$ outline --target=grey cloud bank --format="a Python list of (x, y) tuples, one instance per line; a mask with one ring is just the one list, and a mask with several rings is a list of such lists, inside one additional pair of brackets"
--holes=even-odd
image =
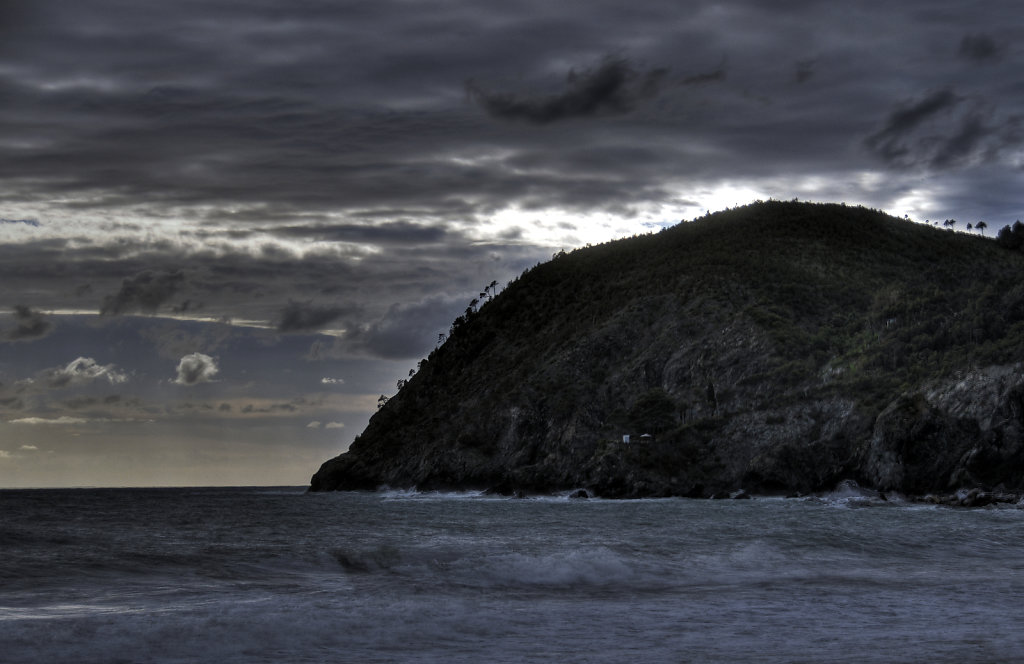
[[(917, 218), (985, 220), (992, 232), (1020, 217), (1024, 42), (1017, 3), (903, 2), (591, 2), (585, 7), (521, 0), (494, 6), (471, 2), (225, 2), (140, 3), (42, 0), (4, 4), (0, 24), (0, 284), (0, 412), (4, 423), (38, 417), (57, 425), (17, 429), (57, 432), (127, 441), (127, 433), (175, 446), (174, 419), (187, 412), (194, 440), (224, 440), (221, 430), (259, 415), (270, 440), (291, 440), (313, 459), (344, 446), (335, 427), (305, 425), (341, 421), (312, 395), (326, 389), (351, 432), (488, 283), (502, 283), (559, 250), (653, 229), (758, 197), (842, 200)], [(59, 402), (23, 381), (84, 358), (128, 376), (137, 401), (103, 402), (118, 385), (101, 378), (58, 389), (76, 392)], [(37, 437), (2, 447), (14, 459), (20, 444), (53, 449), (55, 439)], [(227, 445), (220, 464), (246, 447)], [(346, 376), (345, 384), (319, 382), (332, 374)], [(15, 475), (0, 465), (0, 484)], [(175, 400), (188, 391), (191, 409)]]
[[(1000, 116), (1010, 116), (1020, 100), (1010, 74), (1020, 55), (1012, 34), (1014, 3), (987, 3), (983, 12), (953, 4), (906, 3), (883, 10), (872, 4), (671, 3), (591, 3), (586, 16), (529, 2), (490, 9), (471, 3), (364, 4), (269, 3), (145, 6), (90, 2), (50, 7), (44, 0), (15, 18), (0, 84), (9, 94), (3, 123), (14, 145), (0, 171), (8, 185), (5, 198), (42, 221), (105, 212), (141, 219), (154, 214), (213, 219), (242, 232), (298, 214), (341, 215), (341, 223), (287, 224), (278, 234), (363, 242), (379, 220), (416, 233), (444, 233), (446, 224), (484, 220), (492, 211), (523, 202), (588, 211), (639, 203), (635, 184), (644, 182), (645, 202), (672, 202), (687, 182), (756, 181), (765, 175), (753, 164), (779, 153), (787, 174), (821, 173), (823, 144), (839, 158), (825, 164), (825, 173), (841, 177), (860, 170), (886, 167), (861, 145), (916, 99), (930, 99), (935, 90), (955, 90)], [(571, 170), (544, 167), (564, 152), (629, 147), (639, 151), (630, 162), (577, 162)], [(899, 191), (855, 189), (849, 194), (882, 204), (894, 204)], [(643, 157), (654, 157), (665, 169), (646, 170)], [(501, 125), (501, 119), (525, 120), (519, 129)]]

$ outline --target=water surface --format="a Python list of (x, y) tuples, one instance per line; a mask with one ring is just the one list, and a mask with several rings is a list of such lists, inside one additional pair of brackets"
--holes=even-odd
[(1024, 509), (959, 510), (848, 499), (719, 501), (677, 499), (629, 501), (493, 498), (467, 495), (307, 493), (301, 488), (0, 491), (0, 650), (3, 662), (616, 662), (1024, 662)]

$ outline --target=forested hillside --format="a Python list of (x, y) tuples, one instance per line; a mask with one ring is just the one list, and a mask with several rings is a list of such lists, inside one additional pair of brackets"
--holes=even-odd
[[(807, 492), (850, 478), (881, 489), (920, 493), (966, 487), (1023, 487), (1021, 353), (1024, 348), (1024, 255), (991, 239), (920, 225), (860, 207), (769, 201), (714, 214), (661, 231), (562, 254), (530, 270), (491, 298), (492, 291), (454, 323), (450, 334), (394, 397), (385, 403), (346, 454), (326, 462), (311, 482), (314, 490), (378, 487), (473, 488), (531, 492), (581, 488), (606, 496), (684, 495), (707, 496), (730, 490)], [(641, 434), (649, 434), (654, 441), (636, 444)]]

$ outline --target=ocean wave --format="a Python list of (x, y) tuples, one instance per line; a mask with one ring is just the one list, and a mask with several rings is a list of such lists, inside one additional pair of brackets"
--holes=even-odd
[(572, 590), (627, 588), (634, 591), (655, 589), (665, 587), (665, 569), (653, 569), (640, 558), (599, 545), (552, 552), (503, 551), (478, 549), (463, 551), (453, 547), (430, 547), (402, 549), (395, 547), (380, 547), (362, 550), (334, 549), (330, 554), (346, 574), (356, 579), (383, 575), (401, 579), (414, 580), (417, 584), (443, 587), (512, 590), (551, 590), (555, 589)]
[(467, 580), (487, 586), (535, 588), (608, 588), (618, 586), (636, 589), (645, 584), (635, 560), (605, 547), (589, 547), (547, 554), (509, 553), (486, 558), (464, 571), (479, 575), (475, 580), (466, 574)]
[(848, 486), (814, 499), (573, 501), (562, 495), (535, 499), (413, 494), (321, 494), (309, 499), (228, 491), (204, 494), (147, 492), (50, 494), (55, 505), (32, 507), (36, 496), (17, 496), (0, 531), (13, 536), (0, 559), (0, 639), (4, 664), (74, 661), (81, 664), (129, 661), (150, 664), (214, 661), (224, 664), (331, 661), (468, 663), (497, 659), (520, 662), (718, 661), (743, 662), (1016, 661), (1024, 645), (1019, 625), (1024, 511), (949, 510), (910, 502), (900, 509), (846, 509), (852, 501), (881, 499)]
[(853, 508), (878, 507), (901, 507), (914, 505), (897, 492), (884, 492), (873, 489), (862, 487), (854, 480), (842, 480), (833, 491), (803, 497), (796, 499), (806, 502), (822, 504), (830, 507)]
[(502, 496), (491, 496), (479, 491), (421, 491), (415, 488), (405, 489), (392, 489), (384, 485), (377, 492), (384, 500), (456, 500), (486, 498), (502, 499)]
[(473, 490), (457, 491), (424, 491), (416, 488), (400, 489), (393, 489), (383, 485), (376, 493), (385, 500), (482, 500), (501, 501), (528, 500), (542, 502), (548, 502), (581, 501), (585, 500), (578, 495), (580, 491), (586, 492), (586, 499), (598, 501), (603, 499), (584, 489), (574, 489), (547, 494), (503, 495), (486, 491)]

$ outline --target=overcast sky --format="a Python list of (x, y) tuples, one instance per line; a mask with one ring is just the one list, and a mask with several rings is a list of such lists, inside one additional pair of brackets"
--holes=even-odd
[(986, 221), (992, 231), (1022, 216), (1019, 201), (1024, 153), (1024, 26), (1018, 2), (929, 0), (894, 2), (654, 2), (221, 0), (170, 1), (2, 0), (0, 12), (0, 486), (304, 484), (322, 461), (344, 450), (377, 406), (488, 283), (503, 283), (558, 250), (643, 232), (760, 198), (846, 201), (921, 220)]

